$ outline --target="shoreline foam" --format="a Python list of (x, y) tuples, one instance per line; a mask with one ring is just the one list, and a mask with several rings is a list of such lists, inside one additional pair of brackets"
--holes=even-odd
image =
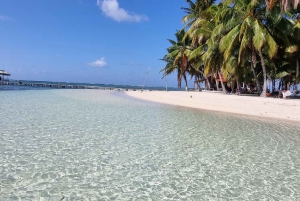
[(215, 111), (236, 114), (251, 116), (270, 119), (273, 118), (279, 120), (292, 121), (296, 123), (300, 123), (300, 101), (297, 99), (286, 99), (270, 98), (272, 97), (265, 98), (253, 96), (248, 96), (226, 95), (220, 93), (202, 92), (188, 91), (190, 92), (180, 91), (142, 91), (125, 91), (126, 95), (135, 98), (148, 101), (172, 105), (176, 106), (180, 106), (197, 109)]

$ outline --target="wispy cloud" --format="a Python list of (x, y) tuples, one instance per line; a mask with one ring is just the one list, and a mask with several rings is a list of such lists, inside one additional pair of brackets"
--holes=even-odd
[(0, 15), (0, 20), (6, 21), (9, 20), (13, 20), (13, 19), (9, 17), (4, 15)]
[(99, 59), (97, 59), (97, 60), (93, 62), (88, 64), (89, 66), (98, 67), (103, 67), (107, 65), (107, 62), (106, 62), (104, 57), (103, 57)]
[(97, 0), (97, 4), (99, 7), (107, 17), (109, 17), (119, 22), (125, 21), (130, 22), (136, 22), (147, 21), (148, 19), (149, 18), (145, 15), (138, 15), (130, 12), (124, 9), (119, 7), (119, 4), (117, 0)]

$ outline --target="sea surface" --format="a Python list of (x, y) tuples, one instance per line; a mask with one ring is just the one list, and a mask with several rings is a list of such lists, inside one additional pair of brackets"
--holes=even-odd
[[(71, 88), (67, 86), (80, 86), (80, 88), (85, 87), (92, 87), (117, 89), (142, 90), (159, 90), (178, 91), (183, 91), (185, 90), (184, 86), (182, 89), (178, 89), (173, 87), (169, 87), (165, 86), (166, 87), (158, 86), (136, 85), (130, 85), (108, 84), (86, 83), (78, 83), (62, 82), (42, 81), (20, 80), (10, 80), (8, 81), (0, 82), (0, 91), (15, 90), (35, 90), (62, 89)], [(67, 88), (58, 88), (53, 85), (57, 85), (64, 86)], [(47, 86), (36, 86), (39, 84), (44, 84)], [(52, 87), (49, 86), (52, 85)]]
[(183, 108), (136, 100), (126, 96), (124, 92), (97, 90), (61, 89), (52, 90), (10, 90), (0, 91), (0, 200), (64, 200), (193, 200), (300, 200), (300, 124), (220, 113)]

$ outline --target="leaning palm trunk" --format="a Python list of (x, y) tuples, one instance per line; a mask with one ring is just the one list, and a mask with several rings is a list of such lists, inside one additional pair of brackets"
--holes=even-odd
[(207, 84), (206, 88), (207, 87), (206, 89), (209, 90), (211, 88), (210, 83), (210, 82), (206, 76), (205, 77), (206, 80), (205, 80)]
[(267, 85), (267, 80), (266, 69), (263, 56), (262, 54), (261, 47), (259, 50), (259, 54), (261, 61), (262, 68), (263, 74), (263, 90), (261, 94), (259, 95), (262, 97), (266, 97)]
[(181, 75), (179, 70), (178, 69), (177, 79), (178, 85), (178, 89), (181, 89)]
[(222, 79), (220, 71), (218, 71), (218, 74), (220, 78), (221, 84), (223, 91), (224, 94), (226, 94), (226, 90), (223, 82), (223, 79)]
[[(205, 89), (208, 90), (210, 89), (210, 83), (208, 79), (203, 72), (199, 71), (202, 75), (205, 81), (204, 80), (205, 84)], [(200, 88), (200, 87), (199, 86), (199, 88)]]
[(219, 88), (216, 74), (215, 72), (214, 74), (216, 85), (217, 91), (219, 91)]
[(252, 49), (252, 54), (251, 65), (251, 69), (253, 73), (253, 77), (254, 76), (257, 88), (259, 95), (261, 92), (261, 88), (257, 75), (255, 70), (257, 62), (256, 59), (256, 54), (254, 49)]
[(185, 90), (188, 91), (188, 85), (187, 81), (186, 76), (184, 73), (183, 75), (185, 82), (186, 85)]
[(210, 86), (210, 82), (206, 76), (205, 77), (204, 73), (200, 72), (203, 74), (203, 79), (204, 77), (206, 84), (207, 82), (207, 85), (205, 85), (205, 87), (208, 91), (211, 87)]
[(251, 69), (253, 73), (253, 77), (254, 76), (257, 88), (259, 95), (262, 91), (261, 90), (261, 87), (256, 73), (255, 68), (253, 63), (251, 61)]

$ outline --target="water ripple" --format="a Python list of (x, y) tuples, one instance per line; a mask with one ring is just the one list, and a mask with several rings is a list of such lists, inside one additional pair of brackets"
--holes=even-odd
[(299, 125), (272, 120), (264, 120), (247, 117), (186, 109), (143, 102), (124, 97), (116, 92), (85, 90), (51, 90), (47, 91), (19, 91), (1, 92), (0, 109), (2, 118), (0, 122), (1, 133), (0, 138), (0, 200), (76, 200), (80, 199), (105, 200), (300, 200), (300, 131)]

